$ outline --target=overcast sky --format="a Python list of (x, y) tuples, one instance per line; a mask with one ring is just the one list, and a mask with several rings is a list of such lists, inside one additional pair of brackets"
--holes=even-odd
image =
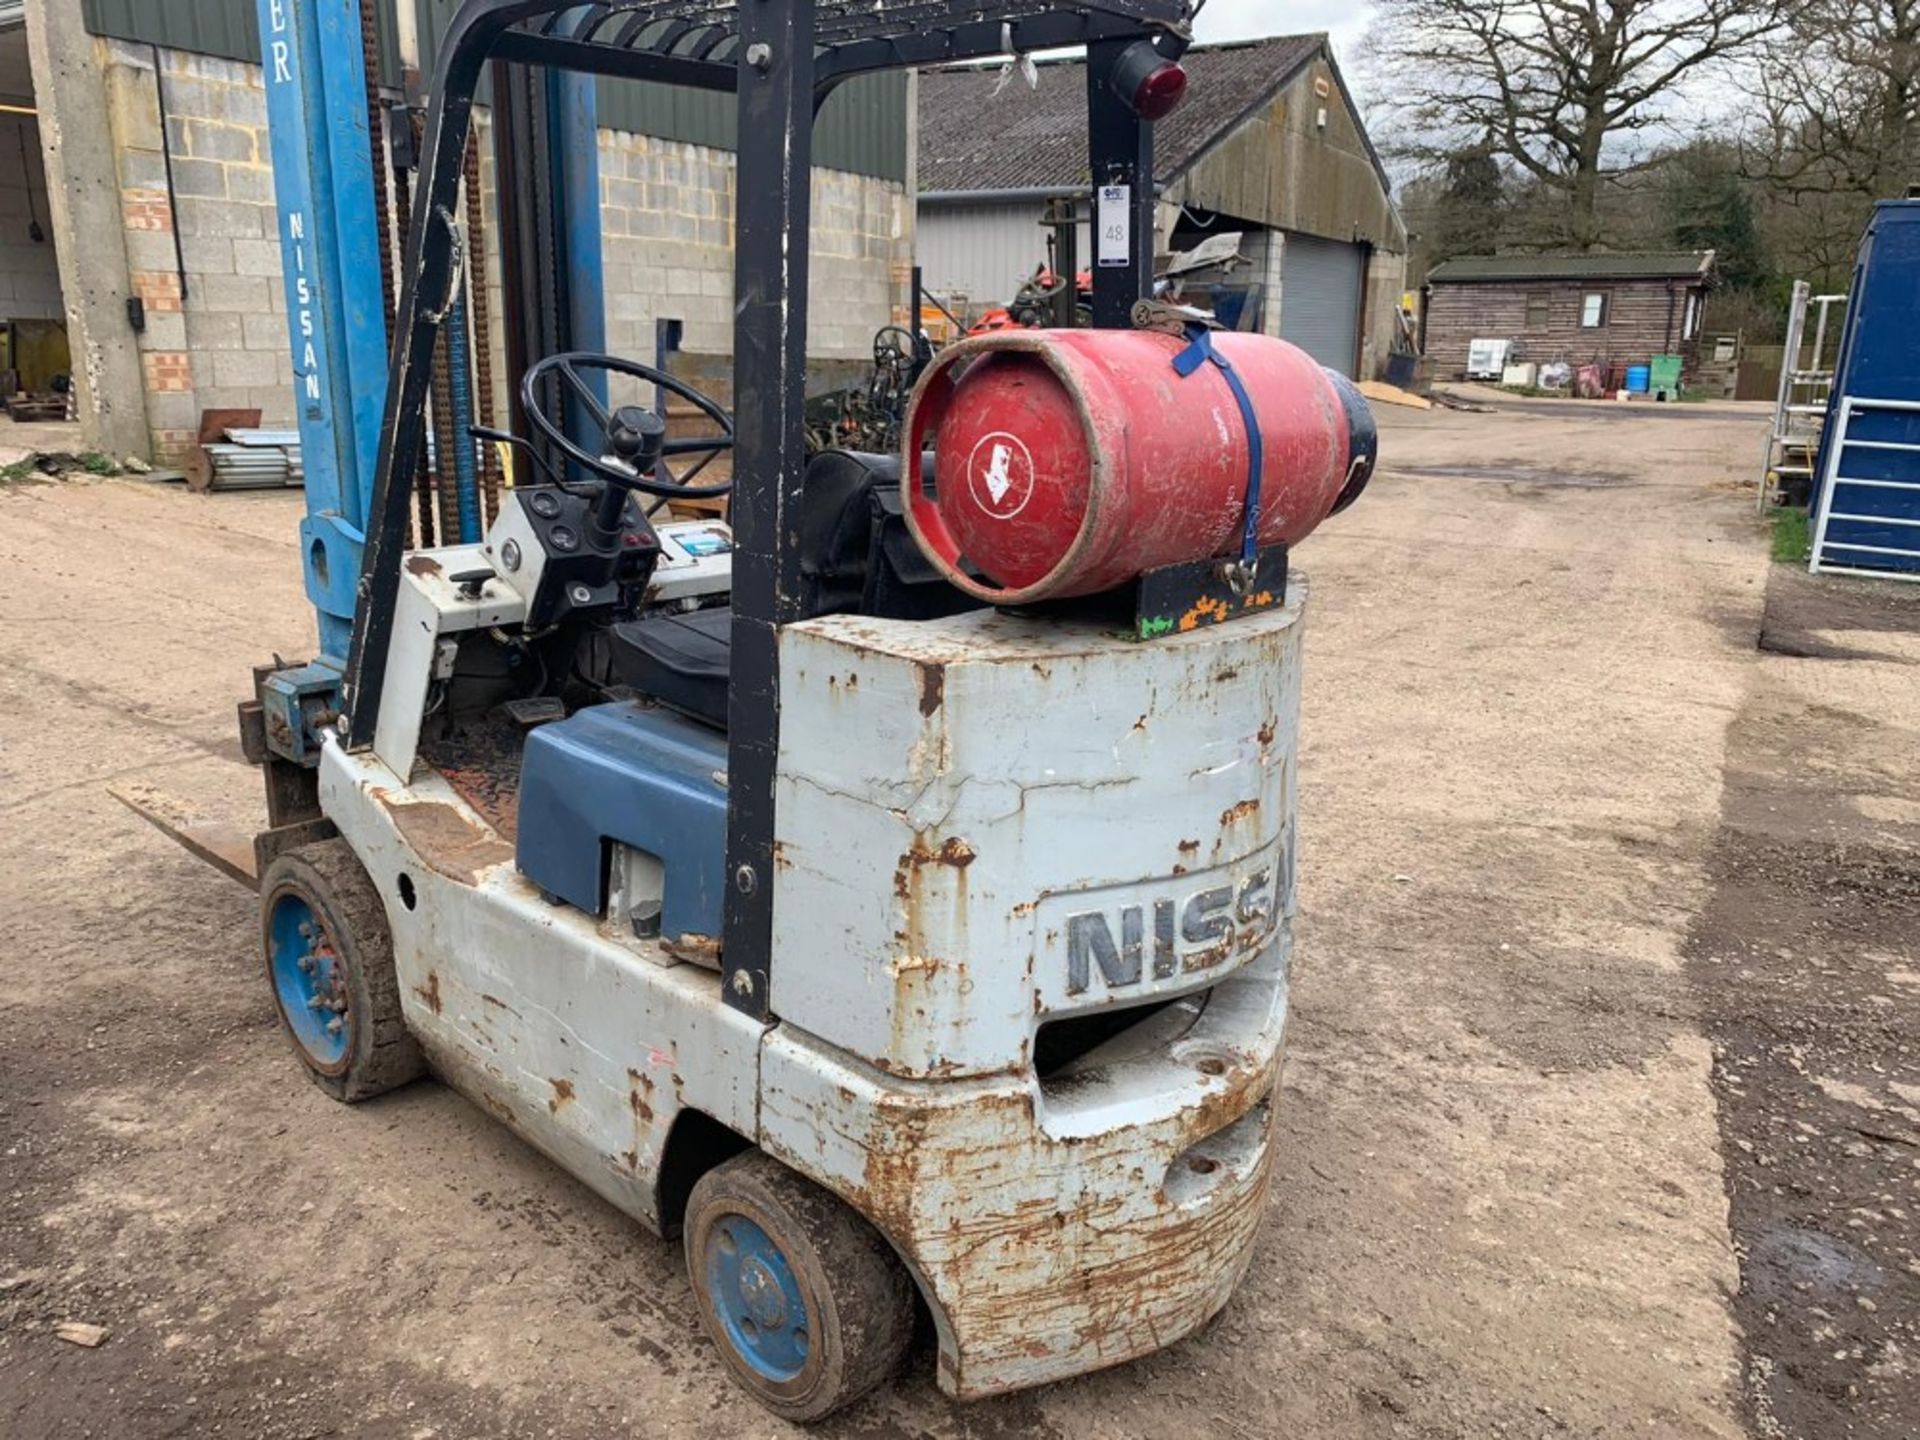
[(1195, 25), (1196, 38), (1203, 43), (1322, 31), (1329, 32), (1336, 55), (1350, 85), (1358, 89), (1357, 46), (1366, 28), (1368, 6), (1364, 0), (1208, 0)]

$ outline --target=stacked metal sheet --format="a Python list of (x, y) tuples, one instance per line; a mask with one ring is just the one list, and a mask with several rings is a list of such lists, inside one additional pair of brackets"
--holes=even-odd
[(304, 486), (304, 475), (299, 434), (294, 430), (274, 430), (231, 428), (225, 431), (225, 441), (204, 445), (210, 472), (210, 490), (231, 490)]

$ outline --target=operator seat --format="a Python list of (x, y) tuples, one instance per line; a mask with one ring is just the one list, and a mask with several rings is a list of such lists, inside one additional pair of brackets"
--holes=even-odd
[[(920, 551), (904, 522), (898, 457), (830, 449), (810, 461), (803, 481), (799, 533), (802, 590), (800, 619), (843, 613), (898, 619), (931, 619), (980, 607), (981, 603), (950, 585)], [(726, 729), (732, 629), (732, 609), (723, 606), (682, 613), (662, 611), (612, 627), (614, 674), (620, 682), (712, 727)]]

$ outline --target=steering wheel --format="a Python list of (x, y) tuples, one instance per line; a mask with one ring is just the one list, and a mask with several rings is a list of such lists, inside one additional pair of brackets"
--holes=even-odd
[(880, 328), (873, 337), (874, 361), (877, 368), (903, 369), (913, 364), (918, 352), (918, 342), (911, 332), (900, 326), (890, 324)]
[(874, 404), (884, 410), (897, 409), (916, 379), (920, 365), (916, 338), (902, 327), (888, 325), (879, 330), (874, 337), (874, 367), (869, 380), (869, 396)]
[[(731, 493), (732, 480), (703, 486), (689, 484), (717, 455), (731, 450), (735, 444), (733, 417), (715, 400), (663, 370), (606, 354), (590, 352), (567, 352), (546, 357), (527, 370), (522, 380), (521, 399), (529, 424), (568, 459), (623, 492), (630, 489), (665, 499), (714, 498)], [(583, 377), (582, 371), (622, 375), (655, 386), (688, 402), (721, 428), (721, 435), (666, 441), (658, 447), (659, 461), (639, 470), (605, 458), (605, 450), (622, 457), (632, 451), (632, 406), (611, 413)], [(541, 402), (541, 387), (552, 376), (593, 418), (605, 440), (604, 454), (594, 455), (571, 438)], [(704, 457), (684, 474), (675, 476), (663, 457), (696, 454)], [(645, 470), (654, 469), (668, 479), (650, 478)]]

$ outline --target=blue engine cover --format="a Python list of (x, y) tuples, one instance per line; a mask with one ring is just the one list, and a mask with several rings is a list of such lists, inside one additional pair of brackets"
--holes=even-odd
[(616, 841), (660, 857), (665, 866), (662, 930), (667, 937), (722, 935), (727, 804), (725, 736), (669, 711), (628, 702), (587, 708), (529, 734), (523, 755), (516, 853), (518, 869), (543, 890), (591, 914), (601, 914), (605, 904), (607, 842)]

